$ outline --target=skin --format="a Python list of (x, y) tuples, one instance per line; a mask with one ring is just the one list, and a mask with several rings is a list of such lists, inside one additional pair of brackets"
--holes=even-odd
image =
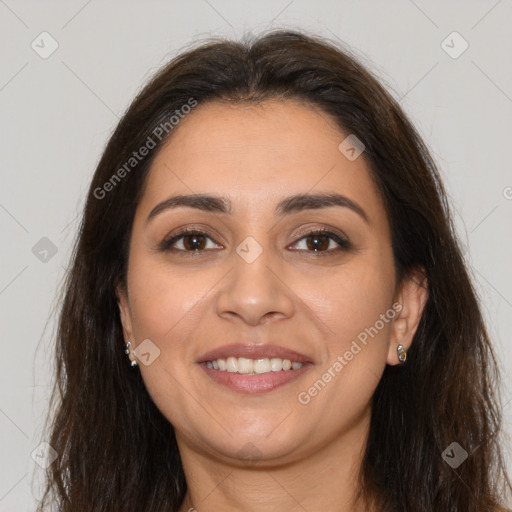
[[(174, 426), (189, 490), (180, 511), (236, 511), (321, 510), (356, 511), (364, 509), (353, 502), (357, 474), (366, 443), (371, 409), (371, 398), (386, 366), (399, 364), (396, 348), (399, 343), (409, 348), (427, 297), (426, 287), (415, 274), (397, 284), (388, 222), (382, 200), (371, 178), (364, 155), (351, 162), (337, 147), (346, 136), (324, 112), (295, 101), (267, 101), (256, 106), (211, 103), (200, 105), (181, 122), (172, 137), (155, 158), (133, 224), (126, 289), (120, 286), (117, 291), (125, 338), (135, 347), (147, 338), (161, 351), (150, 365), (138, 364), (150, 395), (164, 415)], [(278, 344), (307, 355), (315, 365), (295, 381), (258, 396), (238, 393), (213, 382), (197, 364), (199, 357), (210, 349), (244, 340)], [(299, 403), (298, 394), (307, 390), (347, 351), (360, 333), (371, 326), (397, 302), (403, 307), (359, 352), (307, 404)], [(369, 222), (349, 208), (336, 206), (301, 211), (280, 217), (273, 211), (278, 202), (294, 193), (340, 193), (363, 207)], [(202, 193), (229, 197), (233, 214), (206, 212), (188, 207), (165, 210), (146, 223), (150, 210), (172, 195)], [(186, 226), (209, 232), (202, 249), (191, 256), (191, 237), (175, 241), (175, 252), (157, 249), (162, 240)], [(328, 238), (321, 240), (319, 252), (308, 240), (307, 233), (323, 227), (348, 237), (352, 249), (335, 251), (339, 244)], [(248, 235), (254, 238), (264, 251), (254, 262), (248, 264), (235, 250)], [(253, 453), (252, 463), (241, 456)]]

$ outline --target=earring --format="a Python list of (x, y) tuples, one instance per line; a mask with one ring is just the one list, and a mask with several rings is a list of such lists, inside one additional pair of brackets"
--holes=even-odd
[(405, 363), (405, 362), (407, 358), (407, 353), (405, 348), (400, 344), (399, 344), (397, 348), (397, 352), (398, 358), (401, 364)]
[[(125, 345), (125, 354), (129, 355), (130, 353), (130, 349), (131, 343), (129, 340)], [(130, 363), (132, 367), (138, 366), (138, 364), (136, 360), (131, 360), (131, 363)]]

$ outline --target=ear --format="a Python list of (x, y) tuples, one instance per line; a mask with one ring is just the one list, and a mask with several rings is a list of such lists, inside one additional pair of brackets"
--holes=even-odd
[(396, 292), (393, 307), (397, 313), (392, 322), (387, 361), (388, 365), (396, 365), (400, 363), (397, 352), (397, 347), (400, 343), (407, 351), (410, 347), (420, 321), (426, 303), (428, 298), (428, 283), (423, 269), (419, 269), (411, 272), (403, 278)]
[(131, 341), (133, 346), (133, 330), (127, 290), (125, 284), (117, 284), (115, 290), (116, 295), (118, 300), (118, 304), (120, 313), (120, 318), (123, 330), (123, 335), (126, 342)]

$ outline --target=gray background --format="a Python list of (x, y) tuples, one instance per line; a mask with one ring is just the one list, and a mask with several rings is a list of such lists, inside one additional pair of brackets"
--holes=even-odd
[[(391, 90), (423, 135), (442, 171), (455, 212), (455, 218), (490, 328), (490, 332), (505, 379), (504, 404), (507, 432), (511, 432), (512, 407), (510, 381), (512, 366), (512, 289), (510, 220), (512, 211), (512, 175), (510, 170), (512, 130), (511, 0), (451, 1), (402, 0), (390, 1), (328, 1), (280, 0), (268, 1), (190, 0), (186, 2), (83, 1), (51, 2), (0, 0), (2, 51), (0, 75), (0, 100), (2, 131), (0, 213), (2, 241), (2, 264), (0, 268), (0, 291), (2, 350), (0, 413), (1, 451), (0, 511), (34, 511), (42, 470), (36, 462), (45, 451), (39, 447), (50, 388), (52, 365), (51, 351), (57, 288), (67, 263), (88, 184), (107, 140), (121, 114), (146, 80), (189, 42), (214, 34), (238, 39), (248, 32), (258, 33), (268, 28), (299, 28), (349, 43)], [(48, 56), (53, 44), (59, 44), (55, 52)], [(460, 55), (466, 40), (470, 47)]]

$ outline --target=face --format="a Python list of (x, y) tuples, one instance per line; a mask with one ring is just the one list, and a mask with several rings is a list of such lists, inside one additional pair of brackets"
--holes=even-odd
[[(409, 347), (423, 302), (420, 290), (407, 280), (397, 286), (389, 227), (383, 203), (363, 155), (351, 159), (337, 147), (350, 134), (342, 132), (325, 113), (291, 100), (284, 102), (268, 101), (257, 106), (229, 106), (219, 103), (200, 104), (181, 124), (153, 162), (135, 217), (131, 238), (126, 289), (118, 288), (124, 334), (135, 349), (143, 379), (155, 404), (174, 426), (179, 444), (217, 458), (231, 461), (253, 455), (269, 462), (281, 463), (310, 456), (320, 447), (339, 439), (363, 418), (368, 418), (370, 401), (386, 364), (398, 364), (396, 344)], [(186, 204), (171, 198), (201, 193), (215, 199)], [(222, 359), (231, 370), (249, 371), (249, 375), (214, 368), (223, 366)], [(296, 364), (288, 371), (285, 358)]]

